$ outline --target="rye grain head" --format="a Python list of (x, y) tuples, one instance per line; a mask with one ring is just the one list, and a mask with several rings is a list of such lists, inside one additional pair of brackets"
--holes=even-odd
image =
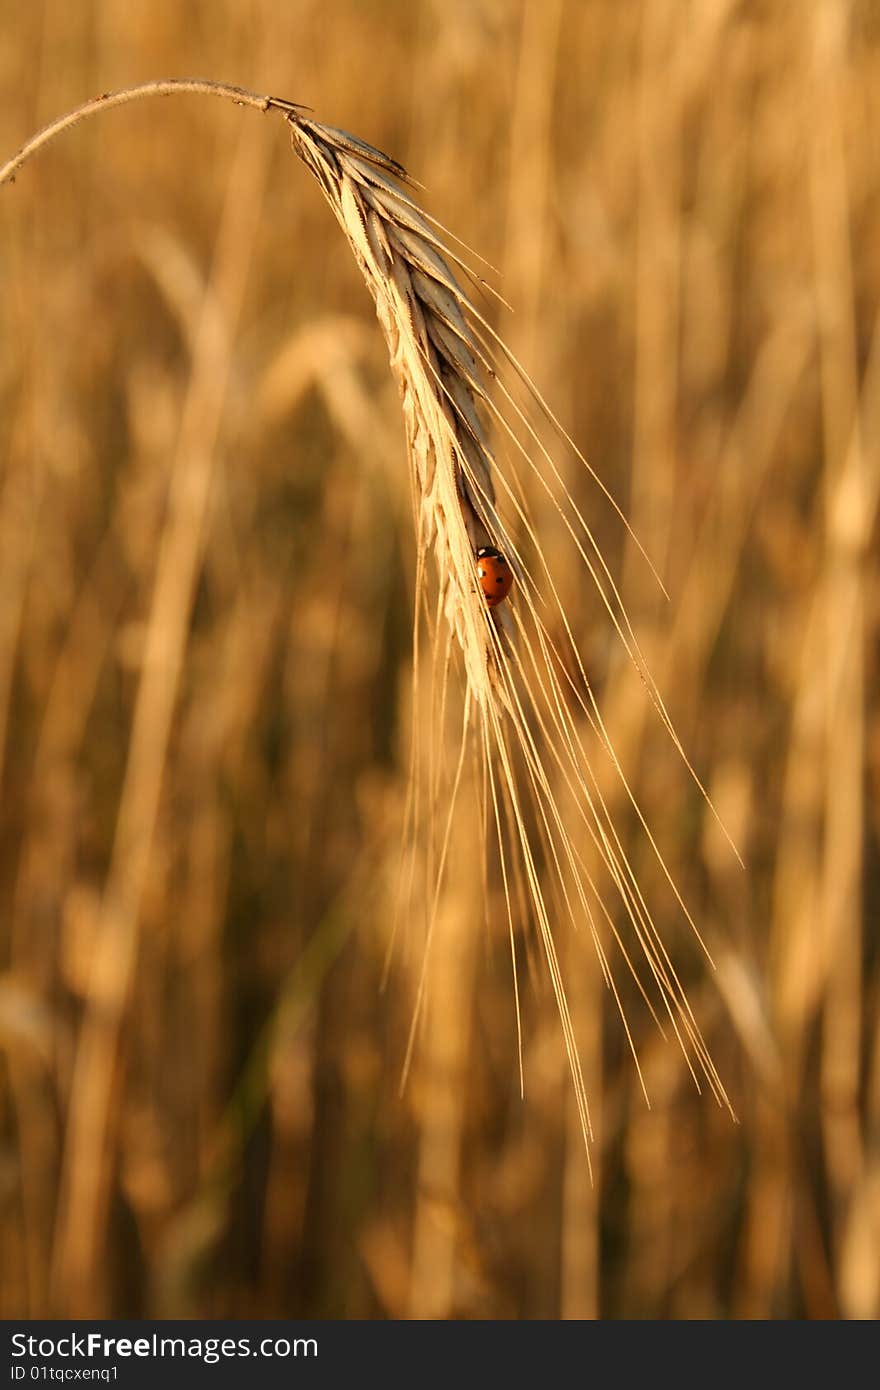
[[(560, 444), (579, 461), (641, 549), (620, 509), (478, 306), (480, 279), (452, 248), (453, 237), (419, 208), (403, 166), (353, 135), (321, 124), (292, 102), (201, 79), (170, 79), (100, 96), (44, 127), (0, 168), (0, 185), (11, 182), (22, 165), (56, 136), (88, 117), (146, 96), (197, 92), (284, 116), (295, 151), (315, 176), (351, 248), (377, 309), (402, 400), (415, 504), (417, 542), (417, 596), (430, 619), (432, 690), (427, 746), (444, 725), (449, 672), (460, 653), (464, 689), (459, 747), (442, 814), (438, 769), (429, 765), (427, 796), (431, 822), (441, 825), (439, 854), (427, 855), (430, 912), (407, 1065), (422, 999), (440, 887), (448, 866), (451, 825), (468, 750), (480, 765), (486, 846), (493, 842), (508, 922), (518, 1026), (517, 930), (535, 929), (556, 1000), (585, 1141), (590, 1133), (586, 1091), (557, 949), (558, 930), (586, 923), (638, 1068), (638, 1049), (629, 1028), (615, 971), (628, 970), (658, 1026), (672, 1030), (698, 1087), (704, 1079), (720, 1104), (730, 1105), (682, 985), (615, 825), (614, 803), (639, 824), (681, 913), (700, 938), (614, 750), (566, 613), (558, 561), (529, 512), (528, 495), (536, 496), (568, 543), (569, 559), (593, 585), (601, 607), (643, 684), (647, 698), (712, 810), (675, 732), (600, 548), (554, 457)], [(517, 580), (512, 601), (489, 608), (478, 584), (476, 554), (484, 544), (503, 550)], [(425, 580), (431, 555), (438, 597), (432, 613)], [(419, 673), (418, 614), (415, 623), (414, 686)]]
[[(661, 1028), (669, 1024), (698, 1086), (703, 1077), (721, 1104), (730, 1105), (678, 976), (635, 876), (609, 807), (606, 782), (592, 766), (598, 748), (639, 820), (683, 914), (697, 932), (637, 804), (613, 748), (568, 622), (554, 571), (528, 509), (519, 469), (549, 498), (620, 640), (644, 683), (647, 695), (683, 758), (683, 751), (644, 660), (609, 568), (529, 412), (535, 406), (610, 500), (608, 493), (481, 311), (475, 290), (480, 281), (450, 245), (450, 236), (418, 207), (407, 172), (393, 159), (349, 134), (290, 111), (288, 116), (294, 150), (314, 174), (347, 240), (374, 301), (401, 396), (414, 492), (420, 578), (432, 551), (439, 596), (433, 640), (447, 654), (441, 659), (444, 700), (447, 667), (457, 647), (464, 659), (464, 726), (442, 845), (435, 861), (436, 890), (445, 870), (452, 812), (468, 739), (482, 760), (486, 826), (496, 846), (507, 911), (515, 988), (518, 900), (537, 931), (557, 1005), (585, 1139), (591, 1134), (586, 1093), (557, 948), (558, 929), (586, 922), (639, 1066), (613, 969), (623, 963)], [(512, 602), (487, 608), (477, 580), (475, 554), (482, 545), (494, 545), (505, 553), (518, 580)], [(434, 920), (430, 921), (407, 1063), (413, 1046)], [(503, 468), (492, 447), (496, 435), (506, 444)], [(599, 883), (599, 865), (616, 903)]]
[(400, 391), (417, 508), (417, 529), (420, 566), (433, 548), (443, 610), (465, 657), (469, 693), (480, 703), (487, 701), (492, 669), (491, 645), (508, 627), (508, 614), (499, 608), (488, 619), (479, 596), (474, 557), (479, 546), (491, 544), (514, 550), (496, 509), (489, 439), (478, 403), (487, 401), (485, 381), (491, 370), (467, 321), (474, 308), (451, 269), (451, 253), (408, 192), (409, 177), (397, 162), (349, 134), (293, 115), (290, 120), (294, 148), (316, 177), (348, 241), (374, 301)]

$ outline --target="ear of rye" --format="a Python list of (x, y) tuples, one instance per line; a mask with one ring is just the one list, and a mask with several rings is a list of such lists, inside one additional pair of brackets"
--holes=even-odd
[(496, 509), (489, 441), (475, 401), (486, 393), (478, 363), (479, 349), (466, 319), (467, 301), (442, 251), (442, 243), (412, 201), (386, 177), (406, 177), (402, 168), (379, 151), (332, 127), (290, 118), (294, 148), (315, 175), (349, 243), (374, 300), (388, 348), (391, 367), (400, 388), (409, 453), (417, 487), (420, 547), (433, 547), (445, 611), (463, 652), (469, 691), (479, 704), (492, 696), (493, 639), (510, 628), (505, 612), (486, 613), (477, 586), (474, 557), (480, 545), (495, 544), (513, 550)]
[[(497, 837), (516, 976), (510, 854), (516, 854), (557, 1005), (585, 1141), (591, 1137), (586, 1093), (553, 930), (555, 920), (587, 923), (607, 986), (612, 992), (638, 1070), (638, 1054), (607, 953), (611, 941), (658, 1024), (666, 1017), (696, 1084), (704, 1077), (719, 1103), (731, 1107), (683, 988), (636, 880), (585, 746), (584, 726), (609, 760), (692, 927), (691, 922), (614, 754), (546, 558), (526, 512), (521, 487), (496, 471), (483, 412), (507, 437), (548, 497), (552, 489), (533, 461), (529, 445), (537, 447), (559, 489), (553, 499), (628, 653), (629, 621), (595, 540), (531, 425), (495, 371), (490, 345), (493, 341), (541, 412), (559, 430), (558, 422), (459, 284), (449, 262), (461, 264), (398, 181), (408, 179), (401, 165), (352, 136), (292, 114), (288, 117), (295, 151), (315, 175), (351, 247), (376, 306), (401, 396), (417, 501), (419, 558), (433, 547), (442, 608), (462, 652), (467, 682), (466, 706), (474, 716), (478, 755), (484, 759), (488, 821)], [(477, 586), (474, 552), (483, 544), (497, 545), (507, 556), (519, 581), (514, 615), (505, 603), (488, 611)], [(529, 572), (496, 507), (495, 478), (536, 556), (534, 575)], [(637, 948), (628, 945), (593, 873), (601, 865), (617, 895), (617, 918), (628, 927)], [(493, 402), (486, 378), (512, 407), (526, 438), (525, 445)], [(660, 698), (636, 656), (630, 655), (655, 705)]]

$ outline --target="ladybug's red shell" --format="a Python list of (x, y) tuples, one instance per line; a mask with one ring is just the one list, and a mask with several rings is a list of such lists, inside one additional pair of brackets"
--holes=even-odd
[(477, 552), (477, 574), (487, 606), (491, 608), (496, 606), (506, 598), (513, 584), (513, 572), (502, 552), (492, 546), (481, 547)]

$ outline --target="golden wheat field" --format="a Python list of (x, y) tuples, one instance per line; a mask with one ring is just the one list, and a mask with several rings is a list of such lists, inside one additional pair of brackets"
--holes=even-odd
[[(59, 134), (0, 187), (0, 1317), (849, 1319), (880, 1317), (880, 575), (880, 3), (876, 0), (121, 0), (0, 0), (0, 165), (44, 125), (93, 97), (156, 79), (209, 78), (307, 105), (301, 119), (352, 132), (357, 141), (200, 95), (156, 96), (104, 111)], [(504, 607), (483, 611), (468, 548), (502, 535), (518, 576)], [(476, 270), (451, 306), (436, 246)], [(419, 182), (399, 197), (391, 176), (356, 141), (384, 150)], [(527, 394), (512, 359), (520, 363), (589, 466)], [(488, 361), (496, 332), (509, 348), (507, 387)], [(444, 498), (444, 447), (464, 472)]]

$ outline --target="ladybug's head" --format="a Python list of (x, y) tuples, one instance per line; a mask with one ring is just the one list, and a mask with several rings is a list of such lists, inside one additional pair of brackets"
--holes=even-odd
[(491, 546), (484, 546), (477, 550), (477, 559), (492, 558), (501, 560), (506, 562), (505, 557), (501, 551), (495, 547)]

